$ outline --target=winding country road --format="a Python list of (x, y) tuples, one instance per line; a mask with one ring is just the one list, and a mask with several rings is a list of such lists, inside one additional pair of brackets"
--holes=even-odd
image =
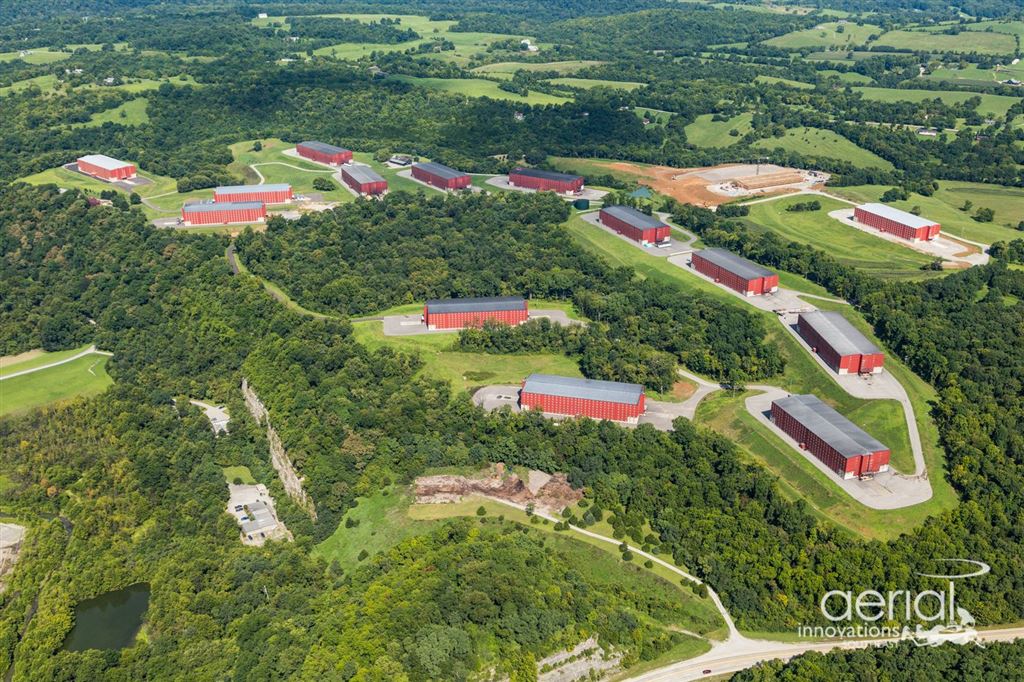
[(98, 350), (94, 344), (72, 356), (61, 360), (24, 370), (13, 372), (0, 376), (0, 381), (36, 372), (72, 362), (83, 357), (94, 354), (112, 357), (114, 353)]

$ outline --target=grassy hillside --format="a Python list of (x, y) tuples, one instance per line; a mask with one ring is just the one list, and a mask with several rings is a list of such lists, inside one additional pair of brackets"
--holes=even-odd
[[(105, 369), (109, 356), (90, 354), (57, 366), (38, 370), (22, 375), (3, 379), (0, 383), (0, 415), (20, 413), (58, 401), (80, 396), (88, 396), (100, 393), (113, 383)], [(29, 368), (16, 364), (5, 368), (4, 373), (8, 374)], [(56, 360), (47, 358), (42, 364)], [(39, 366), (39, 362), (33, 361), (32, 366)]]
[[(751, 130), (752, 113), (744, 112), (733, 117), (726, 121), (713, 121), (713, 114), (699, 115), (694, 122), (685, 127), (686, 138), (690, 143), (700, 147), (725, 147), (736, 143), (740, 137)], [(728, 134), (734, 129), (739, 133), (736, 137)]]
[(1005, 116), (1009, 108), (1020, 100), (1014, 97), (958, 91), (911, 90), (874, 87), (858, 87), (853, 90), (862, 93), (865, 99), (887, 102), (903, 101), (918, 102), (928, 99), (939, 99), (948, 104), (962, 103), (973, 97), (981, 97), (981, 103), (976, 110), (983, 115), (992, 114), (996, 116)]
[(546, 81), (552, 84), (578, 88), (589, 89), (599, 87), (605, 87), (630, 91), (643, 87), (645, 83), (633, 82), (567, 77), (563, 77)]
[(501, 90), (496, 82), (482, 79), (464, 78), (456, 78), (452, 79), (405, 76), (391, 76), (392, 80), (401, 81), (416, 86), (452, 93), (461, 94), (470, 97), (489, 97), (493, 99), (505, 100), (527, 104), (562, 104), (572, 100), (568, 97), (557, 96), (539, 92), (531, 91), (525, 96)]
[(894, 168), (890, 162), (869, 151), (858, 146), (852, 142), (832, 131), (823, 129), (801, 127), (787, 130), (782, 138), (775, 137), (758, 140), (753, 146), (768, 150), (781, 147), (787, 151), (794, 152), (813, 158), (830, 158), (848, 161), (854, 165), (863, 168), (872, 167), (890, 170)]
[(873, 45), (878, 46), (929, 52), (977, 53), (995, 55), (1013, 55), (1017, 45), (1012, 35), (1002, 33), (990, 33), (974, 31), (964, 31), (956, 35), (949, 35), (932, 31), (916, 30), (895, 30), (884, 33)]
[(88, 122), (71, 124), (71, 128), (82, 127), (98, 127), (108, 122), (128, 126), (141, 125), (149, 122), (149, 117), (147, 112), (148, 100), (144, 97), (140, 97), (128, 101), (114, 108), (93, 114)]
[(764, 41), (765, 45), (787, 49), (818, 48), (845, 48), (862, 45), (866, 42), (869, 36), (881, 34), (883, 30), (877, 26), (867, 25), (861, 26), (836, 22), (828, 22), (813, 28), (793, 32)]
[(540, 63), (534, 62), (499, 62), (476, 67), (472, 71), (489, 75), (506, 74), (510, 75), (520, 70), (535, 72), (553, 71), (563, 75), (569, 75), (589, 67), (603, 64), (606, 62), (591, 60), (572, 60), (566, 61), (544, 62)]
[[(996, 241), (1019, 239), (1024, 235), (1015, 228), (1024, 218), (1024, 189), (977, 183), (950, 181), (940, 181), (938, 190), (931, 198), (913, 193), (908, 200), (892, 202), (892, 206), (906, 211), (919, 206), (923, 215), (935, 220), (941, 224), (943, 232), (950, 235), (984, 243), (992, 243)], [(838, 188), (834, 188), (835, 193), (858, 202), (877, 202), (889, 186), (864, 185)], [(991, 223), (980, 223), (972, 219), (973, 212), (980, 207), (992, 208), (995, 212), (995, 220)], [(974, 204), (969, 212), (960, 210), (968, 199)]]

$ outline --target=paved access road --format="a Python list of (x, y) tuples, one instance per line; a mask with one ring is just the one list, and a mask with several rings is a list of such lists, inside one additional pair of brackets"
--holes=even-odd
[(14, 372), (0, 376), (0, 380), (4, 380), (19, 376), (25, 375), (68, 363), (91, 354), (95, 354), (107, 356), (113, 356), (114, 353), (98, 350), (94, 344), (72, 356), (58, 361), (24, 370)]

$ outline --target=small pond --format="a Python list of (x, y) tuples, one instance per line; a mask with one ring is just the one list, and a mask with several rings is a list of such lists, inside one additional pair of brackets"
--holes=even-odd
[(64, 643), (64, 649), (70, 651), (83, 651), (89, 649), (118, 649), (127, 647), (132, 645), (141, 627), (144, 616), (148, 608), (150, 589), (147, 583), (139, 583), (80, 602), (75, 608), (75, 624)]

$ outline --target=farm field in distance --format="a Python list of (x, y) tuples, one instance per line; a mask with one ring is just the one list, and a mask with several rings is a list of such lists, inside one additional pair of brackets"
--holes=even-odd
[(782, 138), (773, 137), (758, 140), (754, 146), (767, 150), (781, 148), (787, 151), (799, 153), (810, 158), (831, 158), (847, 161), (856, 166), (863, 168), (871, 167), (892, 170), (892, 163), (861, 147), (830, 130), (814, 128), (793, 128), (787, 130)]
[(764, 41), (765, 45), (786, 49), (817, 48), (829, 48), (834, 49), (859, 46), (864, 44), (870, 36), (882, 33), (882, 29), (877, 26), (867, 25), (859, 26), (855, 24), (832, 22), (826, 22), (816, 27), (791, 33)]
[(529, 104), (561, 104), (571, 101), (570, 97), (557, 96), (531, 90), (527, 96), (502, 90), (498, 87), (498, 83), (489, 80), (469, 78), (441, 78), (406, 76), (390, 76), (391, 79), (420, 87), (473, 97), (485, 97)]
[(997, 116), (1005, 116), (1007, 112), (1020, 99), (1013, 97), (960, 91), (895, 89), (865, 86), (855, 86), (854, 90), (861, 93), (866, 99), (887, 102), (907, 101), (918, 102), (925, 100), (940, 99), (947, 103), (962, 103), (974, 97), (981, 97), (981, 102), (977, 108), (978, 112), (983, 115), (990, 114)]
[(548, 83), (576, 88), (590, 89), (597, 87), (605, 87), (615, 89), (620, 89), (630, 91), (643, 87), (645, 83), (582, 78), (568, 77), (562, 77), (547, 81)]
[[(710, 114), (699, 115), (694, 122), (686, 126), (685, 130), (688, 141), (700, 147), (725, 147), (736, 143), (740, 137), (750, 131), (753, 115), (748, 112), (743, 112), (724, 121), (713, 121), (714, 115)], [(732, 130), (738, 131), (736, 136), (730, 135)]]

